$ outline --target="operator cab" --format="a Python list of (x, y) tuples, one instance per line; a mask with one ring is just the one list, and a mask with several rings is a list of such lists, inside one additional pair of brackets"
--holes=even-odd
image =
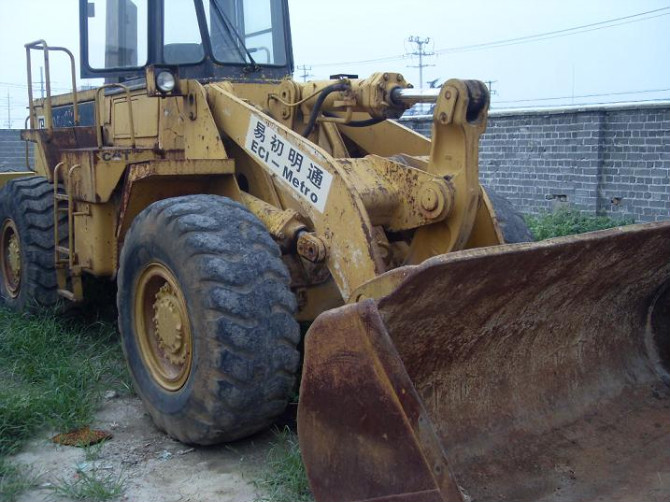
[(144, 78), (146, 66), (168, 67), (182, 78), (193, 78), (203, 81), (219, 79), (280, 79), (292, 73), (293, 65), (287, 0), (80, 0), (80, 25), (81, 73), (83, 78), (104, 78), (110, 83)]

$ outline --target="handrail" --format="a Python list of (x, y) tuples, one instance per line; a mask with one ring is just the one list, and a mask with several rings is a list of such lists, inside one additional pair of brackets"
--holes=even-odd
[(57, 264), (61, 263), (61, 259), (59, 247), (60, 243), (59, 234), (59, 220), (58, 216), (59, 210), (58, 201), (59, 203), (58, 197), (59, 175), (60, 168), (64, 166), (64, 162), (60, 162), (54, 167), (53, 176), (53, 186), (54, 208), (54, 215), (53, 213), (54, 221), (54, 253), (55, 263)]
[[(30, 165), (29, 152), (29, 142), (30, 141), (26, 140), (24, 141), (25, 145), (25, 151), (26, 167), (28, 170), (32, 170)], [(24, 129), (28, 129), (28, 127), (30, 119), (30, 115), (28, 115), (25, 120), (24, 123)]]
[(101, 86), (96, 90), (95, 103), (95, 117), (96, 133), (98, 148), (102, 148), (102, 125), (100, 122), (99, 110), (100, 106), (100, 94), (104, 89), (113, 88), (120, 88), (125, 91), (126, 99), (128, 104), (131, 140), (131, 146), (135, 147), (136, 144), (135, 137), (134, 121), (133, 116), (131, 95), (129, 87), (119, 83), (109, 83)]
[(71, 51), (63, 47), (49, 47), (47, 43), (43, 40), (39, 40), (25, 44), (27, 61), (28, 90), (29, 96), (29, 113), (31, 129), (37, 129), (37, 118), (33, 98), (31, 54), (31, 49), (42, 50), (44, 54), (45, 80), (47, 97), (44, 103), (45, 111), (45, 127), (47, 130), (47, 136), (50, 140), (53, 135), (53, 121), (51, 97), (51, 83), (50, 78), (49, 55), (49, 51), (64, 52), (69, 56), (70, 60), (73, 101), (74, 125), (79, 126), (79, 116), (78, 101), (76, 83), (76, 69), (74, 56)]
[(74, 250), (74, 207), (73, 196), (74, 192), (73, 181), (73, 175), (74, 171), (81, 168), (81, 164), (75, 164), (69, 169), (67, 181), (68, 201), (68, 234), (69, 262), (70, 270), (72, 270), (75, 264), (76, 258)]

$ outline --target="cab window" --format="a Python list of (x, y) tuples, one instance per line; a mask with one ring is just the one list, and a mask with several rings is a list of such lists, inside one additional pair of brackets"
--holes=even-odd
[(88, 2), (87, 10), (88, 24), (88, 62), (90, 67), (94, 69), (126, 69), (142, 67), (147, 63), (147, 48), (148, 44), (147, 23), (148, 4), (147, 0), (93, 0)]
[(214, 59), (221, 63), (231, 63), (240, 64), (249, 63), (249, 54), (257, 64), (273, 65), (285, 65), (287, 60), (285, 46), (285, 35), (283, 13), (280, 2), (275, 0), (205, 0), (205, 7)]

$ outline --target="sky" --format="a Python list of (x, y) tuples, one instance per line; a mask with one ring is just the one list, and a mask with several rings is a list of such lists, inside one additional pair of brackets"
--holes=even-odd
[[(441, 83), (453, 77), (478, 79), (491, 82), (493, 109), (543, 107), (565, 105), (670, 99), (670, 0), (414, 0), (410, 2), (370, 0), (289, 0), (295, 64), (308, 70), (295, 70), (297, 80), (306, 72), (310, 79), (323, 79), (338, 73), (357, 74), (363, 77), (378, 71), (399, 72), (419, 88), (418, 57), (406, 55), (419, 49), (408, 38), (431, 39), (421, 47), (434, 55), (424, 56), (424, 86), (434, 80)], [(0, 0), (0, 127), (23, 127), (27, 97), (25, 43), (43, 38), (51, 45), (66, 46), (78, 56), (78, 0)], [(62, 55), (51, 58), (53, 88), (55, 92), (66, 92), (69, 85), (68, 62)], [(32, 70), (39, 90), (39, 63)]]

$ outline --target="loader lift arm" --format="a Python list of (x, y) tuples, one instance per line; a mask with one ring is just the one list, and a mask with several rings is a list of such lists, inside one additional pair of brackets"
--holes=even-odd
[[(235, 95), (231, 84), (210, 84), (206, 86), (209, 104), (220, 132), (246, 151), (255, 164), (269, 174), (284, 206), (294, 207), (312, 229), (311, 240), (319, 250), (319, 259), (325, 261), (345, 301), (353, 301), (365, 296), (381, 294), (379, 285), (367, 286), (389, 268), (384, 259), (384, 246), (373, 228), (380, 225), (388, 232), (414, 231), (413, 239), (405, 260), (407, 264), (421, 262), (427, 256), (464, 248), (470, 239), (480, 204), (484, 205), (478, 179), (478, 140), (485, 127), (489, 96), (480, 82), (452, 80), (444, 85), (437, 101), (433, 129), (436, 138), (427, 161), (419, 161), (415, 167), (370, 153), (362, 158), (337, 158), (277, 120), (272, 119)], [(346, 109), (347, 115), (364, 113), (371, 117), (401, 114), (407, 105), (391, 100), (392, 91), (406, 84), (399, 74), (376, 74), (365, 80), (341, 80), (337, 92), (331, 92), (332, 82), (306, 85), (302, 93), (312, 92), (303, 105), (311, 113), (314, 105), (324, 112)], [(490, 245), (502, 242), (493, 222), (479, 230)], [(291, 164), (282, 149), (300, 153), (305, 166)], [(318, 170), (323, 186), (316, 187), (313, 179), (301, 177), (301, 167), (308, 176)], [(342, 122), (341, 127), (346, 130), (349, 119)], [(325, 92), (326, 98), (319, 100), (317, 96)], [(320, 123), (330, 122), (326, 114)]]

